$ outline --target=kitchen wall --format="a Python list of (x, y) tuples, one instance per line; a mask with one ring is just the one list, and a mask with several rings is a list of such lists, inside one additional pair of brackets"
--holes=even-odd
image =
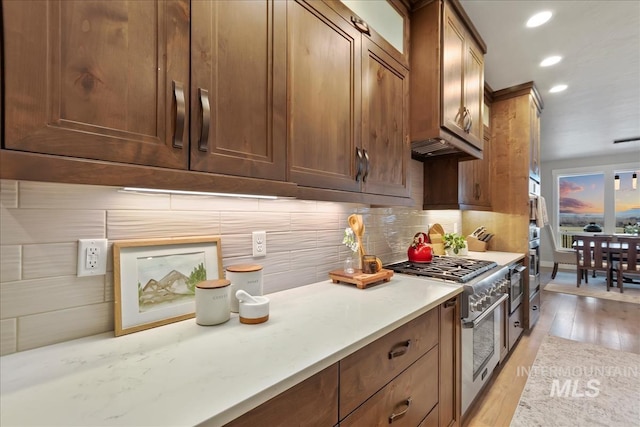
[[(143, 238), (147, 239), (204, 235), (220, 235), (224, 266), (249, 262), (263, 265), (265, 294), (328, 279), (327, 272), (340, 267), (350, 250), (341, 244), (347, 217), (352, 213), (362, 213), (366, 227), (365, 239), (368, 252), (376, 254), (386, 263), (406, 259), (406, 250), (416, 232), (426, 231), (429, 224), (439, 222), (448, 231), (461, 227), (460, 211), (423, 211), (416, 208), (422, 206), (422, 163), (412, 161), (412, 184), (415, 207), (372, 207), (367, 205), (298, 200), (266, 200), (195, 196), (155, 195), (126, 193), (115, 187), (75, 185), (0, 180), (0, 354), (7, 354), (113, 330), (113, 260), (109, 257), (106, 276), (77, 277), (77, 240), (81, 238), (106, 238), (110, 241)], [(265, 258), (251, 258), (251, 231), (266, 230), (268, 254)]]

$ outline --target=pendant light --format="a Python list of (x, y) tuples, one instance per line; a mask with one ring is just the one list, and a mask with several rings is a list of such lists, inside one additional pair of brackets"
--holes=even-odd
[(619, 190), (620, 188), (620, 179), (619, 175), (616, 174), (614, 178), (614, 186), (615, 190)]

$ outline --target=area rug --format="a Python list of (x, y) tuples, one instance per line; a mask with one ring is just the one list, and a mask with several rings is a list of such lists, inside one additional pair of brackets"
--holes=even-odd
[(613, 287), (607, 293), (605, 278), (603, 277), (589, 278), (588, 285), (583, 282), (579, 288), (576, 285), (576, 273), (567, 273), (559, 272), (554, 279), (542, 288), (547, 291), (592, 297), (632, 303), (640, 304), (640, 285), (634, 284), (624, 284), (624, 291), (622, 294), (617, 287)]
[(518, 368), (517, 375), (528, 375), (527, 381), (511, 423), (511, 427), (552, 426), (573, 426), (588, 427), (592, 426), (627, 427), (640, 425), (640, 355), (606, 348), (598, 345), (573, 341), (553, 336), (546, 336), (539, 349), (534, 362), (530, 369)]

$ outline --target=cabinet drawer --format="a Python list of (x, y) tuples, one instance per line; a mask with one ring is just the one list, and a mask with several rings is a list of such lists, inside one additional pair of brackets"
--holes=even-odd
[(340, 423), (340, 427), (357, 426), (415, 426), (419, 424), (438, 402), (438, 350), (436, 346), (374, 395), (355, 411)]
[(523, 324), (523, 305), (521, 304), (509, 317), (508, 332), (509, 350), (510, 352), (515, 343), (522, 333), (524, 329)]
[(531, 329), (537, 322), (540, 315), (541, 302), (540, 299), (540, 292), (539, 290), (529, 299), (529, 321), (528, 328)]
[(342, 419), (401, 372), (418, 359), (438, 343), (439, 317), (439, 308), (437, 307), (380, 338), (367, 346), (347, 357), (340, 362), (340, 419)]
[(336, 425), (338, 418), (337, 400), (338, 390), (338, 365), (337, 363), (289, 389), (229, 423), (225, 427), (285, 426), (302, 425), (325, 426), (330, 427)]
[(422, 421), (418, 427), (438, 427), (439, 413), (439, 405), (436, 405), (427, 416)]

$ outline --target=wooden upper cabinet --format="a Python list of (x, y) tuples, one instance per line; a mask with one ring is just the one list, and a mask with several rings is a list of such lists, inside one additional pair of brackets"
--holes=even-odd
[(189, 82), (189, 4), (188, 0), (152, 1), (3, 1), (5, 104), (5, 148), (23, 151), (184, 169), (188, 167)]
[(361, 36), (359, 31), (323, 2), (306, 2), (298, 0), (288, 3), (287, 21), (288, 103), (287, 114), (289, 179), (303, 186), (340, 190), (359, 191), (361, 183), (355, 178), (358, 172), (362, 173), (362, 164), (358, 161), (361, 127)]
[(540, 104), (537, 100), (536, 96), (532, 95), (530, 97), (530, 127), (531, 125), (530, 134), (530, 176), (540, 183), (540, 111), (541, 109)]
[(479, 149), (483, 149), (482, 132), (482, 110), (484, 79), (484, 63), (483, 54), (477, 46), (449, 2), (444, 2), (444, 11), (443, 40), (442, 59), (443, 63), (442, 108), (442, 125)]
[(191, 169), (196, 170), (285, 181), (286, 174), (286, 3), (272, 0), (255, 0), (251, 1), (192, 1), (191, 66), (192, 79), (191, 84)]
[(477, 158), (482, 158), (483, 140), (482, 111), (484, 80), (484, 54), (487, 48), (457, 0), (435, 0), (413, 11), (411, 17), (411, 33), (410, 68), (412, 74), (410, 96), (410, 132), (412, 142), (436, 140), (444, 141), (461, 154), (460, 159), (471, 156)]
[(362, 118), (362, 147), (365, 157), (366, 175), (363, 179), (364, 192), (409, 197), (409, 178), (410, 150), (408, 134), (408, 104), (409, 90), (408, 71), (388, 54), (369, 39), (363, 38)]

